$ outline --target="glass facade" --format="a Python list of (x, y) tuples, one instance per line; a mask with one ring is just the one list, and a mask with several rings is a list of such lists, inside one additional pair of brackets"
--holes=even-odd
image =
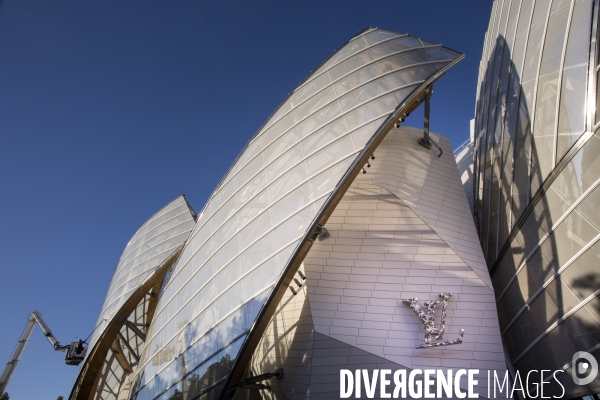
[(349, 170), (384, 123), (388, 123), (413, 95), (422, 91), (445, 70), (463, 57), (459, 53), (413, 36), (376, 29), (368, 29), (355, 36), (336, 52), (301, 84), (282, 104), (253, 137), (216, 189), (199, 217), (157, 306), (156, 317), (150, 327), (130, 395), (132, 399), (216, 398), (222, 395), (225, 381), (232, 369), (243, 345), (256, 325), (258, 315), (291, 261), (295, 250), (306, 241), (313, 222), (324, 212), (323, 208)]
[[(481, 60), (475, 118), (474, 194), (476, 223), (496, 294), (499, 320), (507, 353), (514, 367), (523, 376), (533, 369), (560, 369), (569, 362), (576, 351), (593, 351), (600, 338), (600, 274), (597, 263), (600, 252), (600, 214), (596, 208), (600, 201), (600, 135), (596, 123), (596, 98), (595, 89), (597, 58), (596, 43), (598, 0), (495, 0)], [(600, 392), (600, 384), (593, 382), (581, 389), (571, 383), (565, 398)]]

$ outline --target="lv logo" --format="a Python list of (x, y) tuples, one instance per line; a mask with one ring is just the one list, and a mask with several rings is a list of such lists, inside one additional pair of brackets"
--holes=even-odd
[(441, 328), (436, 328), (434, 319), (435, 317), (435, 306), (439, 304), (441, 300), (435, 300), (425, 301), (424, 304), (428, 310), (426, 314), (420, 306), (418, 305), (418, 298), (402, 299), (402, 303), (408, 303), (413, 310), (425, 325), (425, 336), (424, 343), (416, 347), (418, 349), (423, 348), (461, 344), (463, 341), (464, 329), (460, 330), (458, 338), (456, 340), (446, 341), (437, 341), (444, 338), (445, 322), (447, 310), (448, 300), (452, 295), (452, 293), (442, 293), (438, 296), (443, 300), (443, 304), (441, 320)]

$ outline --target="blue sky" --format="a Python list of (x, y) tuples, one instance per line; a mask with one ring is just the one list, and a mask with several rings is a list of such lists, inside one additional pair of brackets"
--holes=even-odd
[[(100, 2), (0, 0), (0, 208), (5, 212), (0, 225), (0, 321), (0, 366), (4, 366), (25, 326), (30, 310), (39, 309), (59, 340), (65, 343), (88, 335), (93, 329), (119, 256), (138, 227), (159, 208), (183, 192), (199, 212), (213, 189), (254, 132), (294, 87), (337, 48), (362, 28), (369, 26), (410, 33), (465, 53), (467, 58), (452, 69), (436, 85), (432, 101), (431, 130), (448, 135), (455, 147), (467, 138), (474, 107), (479, 61), (493, 0), (236, 1), (104, 1)], [(63, 354), (54, 352), (37, 326), (7, 390), (12, 399), (53, 399), (69, 395), (78, 368), (64, 365)], [(407, 125), (422, 126), (422, 109), (406, 120)]]

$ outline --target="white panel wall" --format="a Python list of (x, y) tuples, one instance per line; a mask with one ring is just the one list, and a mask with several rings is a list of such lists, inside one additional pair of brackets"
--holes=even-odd
[[(461, 237), (473, 238), (474, 227), (448, 140), (441, 136), (444, 155), (438, 159), (436, 149), (428, 150), (415, 143), (422, 131), (410, 128), (393, 129), (377, 150), (367, 173), (359, 175), (326, 224), (331, 236), (314, 244), (301, 269), (308, 277), (295, 297), (289, 291), (282, 301), (252, 360), (252, 373), (257, 374), (283, 367), (286, 375), (282, 381), (270, 380), (275, 390), (265, 398), (326, 399), (339, 397), (339, 369), (408, 368), (473, 368), (480, 369), (479, 393), (487, 397), (486, 370), (494, 370), (503, 375), (506, 369), (492, 290), (487, 275), (476, 261), (481, 258), (481, 251), (462, 244)], [(456, 339), (460, 328), (465, 329), (464, 344), (428, 349), (415, 349), (424, 339), (424, 325), (401, 298), (417, 297), (421, 305), (427, 300), (436, 300), (440, 292), (452, 292), (446, 323), (446, 340)], [(442, 305), (436, 311), (438, 325)], [(396, 194), (383, 187), (393, 188)], [(435, 221), (432, 227), (426, 221)], [(400, 195), (410, 200), (400, 200)]]
[(443, 150), (443, 155), (439, 158), (435, 147), (428, 150), (418, 144), (417, 140), (422, 134), (422, 129), (402, 127), (390, 132), (384, 141), (377, 149), (376, 154), (380, 156), (377, 173), (367, 174), (360, 182), (368, 181), (387, 189), (398, 197), (428, 225), (456, 252), (491, 289), (492, 286), (472, 217), (449, 141), (445, 136), (432, 134), (432, 138)]

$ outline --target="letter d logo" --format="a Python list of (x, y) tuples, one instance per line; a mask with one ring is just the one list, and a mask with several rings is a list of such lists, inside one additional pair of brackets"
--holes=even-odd
[[(598, 371), (598, 364), (595, 358), (590, 354), (584, 351), (574, 353), (572, 360), (572, 377), (575, 384), (580, 385), (586, 385), (592, 382), (596, 378)], [(589, 375), (582, 377), (588, 372), (589, 370)], [(581, 359), (586, 361), (580, 361)]]

